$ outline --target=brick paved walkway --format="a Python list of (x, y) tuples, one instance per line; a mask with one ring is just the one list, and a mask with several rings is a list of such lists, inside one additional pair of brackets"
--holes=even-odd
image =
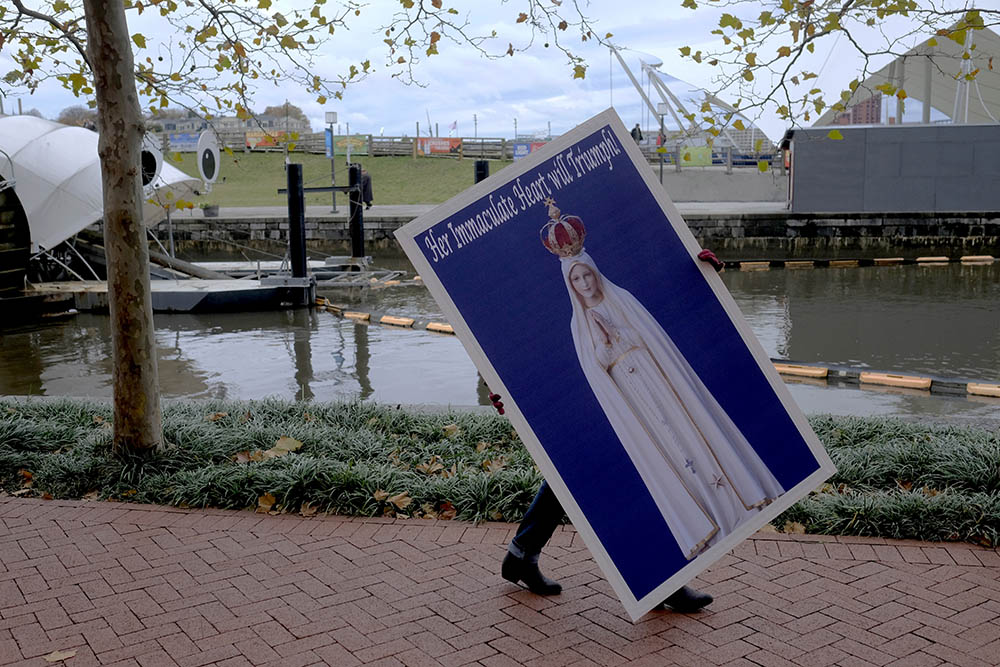
[(53, 651), (76, 652), (64, 664), (73, 667), (95, 664), (116, 665), (415, 665), (712, 665), (1000, 665), (1000, 554), (963, 545), (758, 534), (701, 576), (697, 584), (718, 597), (708, 611), (690, 616), (655, 611), (632, 625), (571, 527), (558, 532), (544, 558), (544, 566), (566, 586), (563, 595), (543, 600), (509, 584), (496, 573), (513, 526), (505, 524), (472, 525), (455, 522), (267, 516), (245, 512), (197, 511), (112, 503), (0, 499), (0, 664), (47, 665)]

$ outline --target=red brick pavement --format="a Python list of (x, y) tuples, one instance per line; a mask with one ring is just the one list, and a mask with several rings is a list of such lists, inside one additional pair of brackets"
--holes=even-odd
[(588, 665), (922, 666), (947, 664), (975, 666), (1000, 665), (1000, 554), (964, 545), (759, 533), (702, 575), (695, 584), (717, 596), (709, 610), (692, 616), (656, 611), (631, 624), (572, 527), (559, 531), (545, 555), (544, 566), (566, 586), (562, 596), (537, 598), (499, 578), (498, 567), (513, 527), (506, 524), (473, 525), (453, 522), (276, 516), (214, 510), (200, 511), (123, 504), (1, 498), (0, 503), (0, 665), (44, 665), (53, 651), (76, 651), (65, 665), (163, 666), (332, 665), (480, 665), (486, 667)]

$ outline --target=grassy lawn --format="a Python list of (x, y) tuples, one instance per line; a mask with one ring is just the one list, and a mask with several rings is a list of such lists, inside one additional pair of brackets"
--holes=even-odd
[[(351, 515), (520, 521), (542, 478), (506, 419), (492, 414), (418, 412), (370, 403), (201, 402), (164, 404), (164, 434), (173, 447), (149, 457), (119, 456), (111, 451), (110, 404), (72, 399), (29, 401), (0, 398), (0, 497), (9, 494), (64, 498), (97, 498), (196, 507), (246, 508), (310, 514), (320, 511)], [(1000, 531), (1000, 434), (984, 430), (913, 424), (894, 419), (814, 416), (809, 421), (839, 469), (830, 480), (772, 522), (785, 531), (930, 540), (964, 540), (988, 546), (998, 545)]]
[[(474, 160), (445, 158), (377, 157), (360, 156), (352, 160), (360, 163), (372, 176), (374, 200), (375, 204), (437, 204), (445, 201), (474, 184)], [(285, 196), (277, 194), (277, 190), (286, 186), (283, 153), (242, 153), (236, 152), (233, 157), (223, 154), (219, 181), (214, 185), (211, 193), (198, 199), (195, 203), (209, 202), (224, 206), (284, 206), (287, 202)], [(330, 182), (330, 161), (320, 154), (292, 153), (292, 161), (302, 163), (305, 187), (329, 186)], [(172, 163), (189, 175), (198, 176), (194, 153), (183, 153), (181, 163)], [(338, 185), (347, 185), (348, 175), (345, 158), (341, 155), (337, 159), (336, 181)], [(306, 204), (330, 204), (330, 193), (306, 194)], [(511, 161), (490, 161), (490, 173), (494, 174)], [(346, 203), (346, 196), (338, 193), (338, 206)]]

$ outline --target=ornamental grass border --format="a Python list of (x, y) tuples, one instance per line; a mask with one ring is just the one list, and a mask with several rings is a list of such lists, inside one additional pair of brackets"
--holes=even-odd
[[(110, 403), (77, 399), (26, 399), (0, 398), (0, 495), (119, 500), (197, 508), (212, 507), (264, 511), (448, 519), (519, 522), (543, 478), (506, 419), (496, 415), (469, 411), (429, 411), (364, 402), (306, 403), (273, 400), (173, 402), (164, 404), (164, 434), (171, 447), (144, 455), (118, 455), (111, 450)], [(1000, 539), (1000, 433), (984, 429), (911, 423), (896, 418), (813, 416), (809, 421), (839, 469), (831, 479), (774, 521), (780, 531), (934, 540), (961, 540), (994, 547)]]

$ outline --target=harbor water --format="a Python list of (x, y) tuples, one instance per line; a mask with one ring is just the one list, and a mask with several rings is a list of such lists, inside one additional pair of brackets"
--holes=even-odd
[[(901, 266), (746, 272), (728, 270), (721, 276), (769, 357), (946, 378), (1000, 382), (1000, 262), (987, 265)], [(288, 399), (325, 401), (347, 399), (372, 400), (386, 403), (467, 406), (488, 404), (485, 388), (459, 340), (451, 335), (357, 323), (322, 311), (295, 310), (228, 314), (159, 314), (155, 315), (161, 387), (166, 398)], [(110, 397), (111, 377), (109, 319), (103, 314), (82, 313), (72, 318), (3, 331), (0, 341), (0, 394)], [(897, 415), (910, 418), (988, 421), (1000, 416), (1000, 399), (951, 397), (891, 388), (865, 388), (801, 381), (788, 384), (793, 397), (807, 414)], [(438, 321), (444, 317), (427, 291), (420, 287), (393, 287), (370, 291), (355, 308)], [(378, 267), (413, 270), (400, 258), (376, 259)]]

